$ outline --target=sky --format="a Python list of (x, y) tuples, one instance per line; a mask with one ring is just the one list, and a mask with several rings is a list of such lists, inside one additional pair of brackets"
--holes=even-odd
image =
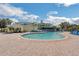
[(65, 21), (76, 24), (79, 24), (79, 4), (78, 3), (72, 4), (57, 3), (17, 3), (3, 4), (0, 3), (0, 18), (10, 18), (15, 22), (40, 22), (42, 20), (44, 21), (42, 22), (49, 23), (56, 25), (60, 24), (61, 22), (65, 22)]

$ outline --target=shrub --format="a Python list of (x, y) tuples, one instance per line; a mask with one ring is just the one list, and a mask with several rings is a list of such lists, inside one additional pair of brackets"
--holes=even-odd
[(5, 28), (1, 28), (1, 32), (5, 32)]
[(30, 32), (38, 32), (38, 30), (33, 30)]

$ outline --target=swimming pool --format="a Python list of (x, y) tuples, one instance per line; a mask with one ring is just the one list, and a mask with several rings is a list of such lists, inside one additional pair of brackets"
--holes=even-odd
[(47, 32), (45, 33), (38, 33), (26, 34), (22, 35), (23, 38), (27, 38), (33, 40), (63, 40), (64, 36), (60, 35), (60, 32)]

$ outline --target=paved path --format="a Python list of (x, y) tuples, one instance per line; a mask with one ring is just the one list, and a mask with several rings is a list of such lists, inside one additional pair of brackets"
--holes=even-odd
[(30, 56), (28, 55), (33, 56), (37, 56), (35, 55), (40, 56), (38, 55), (45, 56), (65, 56), (63, 55), (67, 56), (68, 54), (68, 56), (72, 55), (76, 56), (79, 55), (79, 36), (72, 35), (67, 32), (63, 32), (65, 33), (61, 33), (64, 35), (69, 37), (68, 38), (60, 41), (42, 41), (28, 40), (23, 39), (19, 37), (20, 33), (16, 34), (17, 33), (11, 34), (0, 33), (0, 55), (5, 56)]

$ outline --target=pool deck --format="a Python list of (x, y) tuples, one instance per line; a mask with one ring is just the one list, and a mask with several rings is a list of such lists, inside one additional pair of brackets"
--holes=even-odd
[(20, 37), (20, 35), (25, 34), (23, 33), (16, 33), (10, 34), (0, 33), (0, 56), (79, 56), (79, 36), (70, 34), (69, 32), (62, 32), (61, 34), (67, 37), (68, 38), (65, 38), (64, 40), (52, 41), (54, 40), (50, 41), (35, 40), (27, 40)]

